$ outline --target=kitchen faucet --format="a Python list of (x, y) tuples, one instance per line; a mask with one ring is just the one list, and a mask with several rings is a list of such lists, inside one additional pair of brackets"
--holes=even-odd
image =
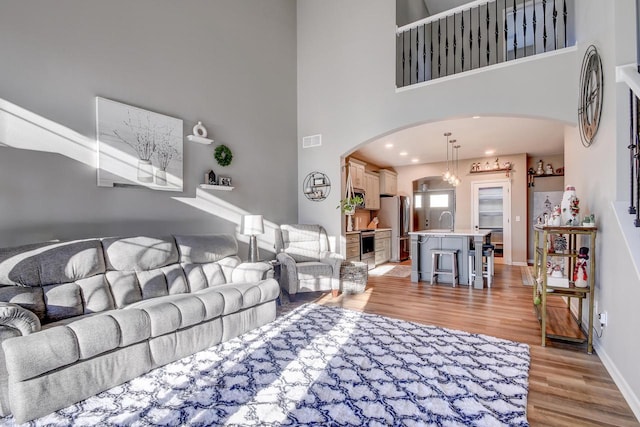
[(454, 230), (454, 218), (451, 211), (445, 210), (440, 214), (439, 221), (439, 225), (442, 229), (442, 220), (446, 213), (447, 214), (450, 216), (451, 220), (451, 222), (449, 230), (452, 231)]

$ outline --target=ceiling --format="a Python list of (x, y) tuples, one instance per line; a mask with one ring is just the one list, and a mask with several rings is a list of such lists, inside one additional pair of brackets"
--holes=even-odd
[[(461, 145), (458, 151), (459, 159), (486, 158), (526, 153), (534, 157), (542, 157), (563, 154), (565, 124), (560, 122), (538, 119), (507, 117), (478, 117), (449, 120), (425, 124), (402, 130), (377, 139), (363, 146), (352, 154), (356, 158), (381, 167), (391, 167), (447, 161), (445, 132), (452, 132), (448, 140), (456, 139), (455, 145)], [(493, 154), (485, 154), (489, 150), (494, 150)]]

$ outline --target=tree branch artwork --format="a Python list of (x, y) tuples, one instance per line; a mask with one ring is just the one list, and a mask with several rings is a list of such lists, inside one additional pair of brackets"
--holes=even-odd
[[(98, 97), (99, 157), (99, 184), (112, 186), (121, 182), (126, 185), (142, 185), (154, 189), (182, 191), (182, 135), (183, 137), (182, 120), (108, 100)], [(110, 164), (118, 160), (121, 165), (109, 169), (122, 169), (122, 173), (101, 172), (103, 163)], [(135, 153), (137, 161), (122, 155), (131, 151)], [(110, 179), (102, 179), (101, 174)], [(104, 153), (99, 149), (102, 145)]]

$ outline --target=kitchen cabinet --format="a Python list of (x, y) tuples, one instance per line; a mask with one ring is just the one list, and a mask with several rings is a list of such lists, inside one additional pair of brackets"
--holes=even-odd
[(375, 266), (385, 263), (391, 260), (391, 230), (376, 230), (375, 235)]
[(346, 233), (346, 261), (360, 261), (360, 232)]
[(349, 159), (349, 170), (353, 187), (357, 189), (365, 189), (365, 163), (360, 161), (356, 159)]
[(379, 178), (377, 174), (366, 172), (365, 175), (365, 209), (374, 210), (379, 210), (380, 208)]
[(379, 173), (379, 191), (380, 195), (391, 196), (397, 195), (397, 173), (394, 171), (382, 169), (378, 171)]

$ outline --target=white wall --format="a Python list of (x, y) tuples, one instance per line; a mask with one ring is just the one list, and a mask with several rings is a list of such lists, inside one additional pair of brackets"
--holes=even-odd
[(340, 191), (333, 191), (326, 202), (316, 203), (305, 200), (300, 185), (306, 173), (319, 169), (328, 174), (333, 183), (340, 183), (340, 157), (376, 137), (415, 124), (457, 117), (469, 117), (475, 115), (517, 115), (553, 119), (575, 124), (577, 73), (556, 71), (575, 69), (577, 58), (573, 51), (528, 62), (520, 62), (490, 71), (482, 71), (412, 90), (395, 92), (395, 4), (385, 0), (355, 0), (351, 2), (298, 0), (298, 137), (320, 133), (323, 137), (323, 147), (299, 150), (298, 195), (299, 221), (324, 224), (330, 234), (339, 235), (341, 231), (341, 216), (335, 208), (340, 198)]
[[(238, 214), (228, 215), (229, 209), (264, 214), (267, 221), (295, 223), (297, 206), (296, 129), (296, 12), (295, 0), (274, 0), (267, 2), (227, 0), (214, 1), (116, 0), (106, 2), (75, 0), (28, 0), (3, 2), (0, 8), (0, 97), (58, 125), (88, 142), (95, 152), (95, 96), (100, 96), (183, 119), (186, 136), (197, 120), (202, 120), (215, 140), (213, 147), (184, 142), (184, 193), (170, 193), (147, 190), (96, 187), (96, 169), (59, 154), (0, 147), (0, 247), (42, 240), (139, 233), (197, 233), (234, 232)], [(232, 177), (235, 191), (211, 193), (222, 202), (208, 205), (208, 213), (176, 200), (172, 197), (194, 198), (205, 171), (212, 168), (219, 174)], [(232, 164), (224, 169), (213, 160), (213, 149), (219, 142), (229, 146), (235, 155)], [(52, 132), (45, 136), (58, 141)]]
[[(615, 65), (634, 61), (634, 34), (632, 29), (635, 6), (633, 0), (623, 0), (615, 3), (590, 0), (577, 2), (576, 30), (578, 46), (575, 51), (440, 82), (417, 89), (395, 92), (395, 66), (394, 3), (383, 0), (354, 0), (349, 2), (298, 0), (298, 136), (323, 133), (323, 146), (312, 150), (299, 150), (299, 183), (310, 170), (322, 169), (334, 183), (340, 180), (340, 157), (369, 140), (413, 124), (474, 115), (516, 115), (551, 118), (575, 125), (577, 117), (578, 82), (582, 55), (590, 43), (595, 43), (601, 51), (605, 67), (605, 103), (600, 132), (591, 149), (583, 148), (576, 128), (568, 126), (565, 135), (565, 182), (575, 185), (583, 207), (596, 214), (599, 228), (597, 255), (598, 271), (596, 295), (601, 308), (609, 312), (609, 323), (602, 338), (596, 340), (597, 349), (610, 372), (619, 385), (636, 414), (640, 416), (640, 372), (637, 368), (636, 355), (640, 353), (640, 342), (632, 333), (640, 328), (637, 304), (640, 299), (640, 282), (622, 241), (611, 206), (617, 195), (624, 197), (626, 158), (626, 127), (619, 122), (628, 118), (626, 90), (617, 90), (614, 78)], [(341, 217), (335, 209), (341, 194), (336, 191), (322, 204), (307, 202), (298, 188), (299, 220), (322, 223), (333, 235), (340, 235)]]
[[(600, 128), (594, 142), (590, 148), (583, 147), (577, 130), (569, 129), (565, 135), (565, 182), (575, 185), (582, 206), (595, 213), (598, 227), (596, 297), (600, 310), (608, 312), (608, 324), (600, 338), (596, 337), (596, 349), (607, 368), (618, 384), (636, 415), (640, 418), (640, 372), (638, 368), (636, 355), (640, 353), (640, 342), (633, 333), (640, 328), (640, 317), (637, 303), (640, 299), (640, 280), (633, 265), (611, 204), (617, 200), (628, 200), (628, 107), (628, 88), (615, 83), (615, 66), (635, 62), (635, 1), (624, 0), (609, 4), (594, 0), (579, 3), (577, 26), (580, 41), (579, 48), (581, 58), (589, 44), (594, 44), (601, 54), (604, 71), (604, 104)], [(573, 72), (579, 74), (579, 62)], [(640, 233), (636, 233), (632, 238), (640, 238)], [(621, 220), (631, 221), (630, 216)]]

